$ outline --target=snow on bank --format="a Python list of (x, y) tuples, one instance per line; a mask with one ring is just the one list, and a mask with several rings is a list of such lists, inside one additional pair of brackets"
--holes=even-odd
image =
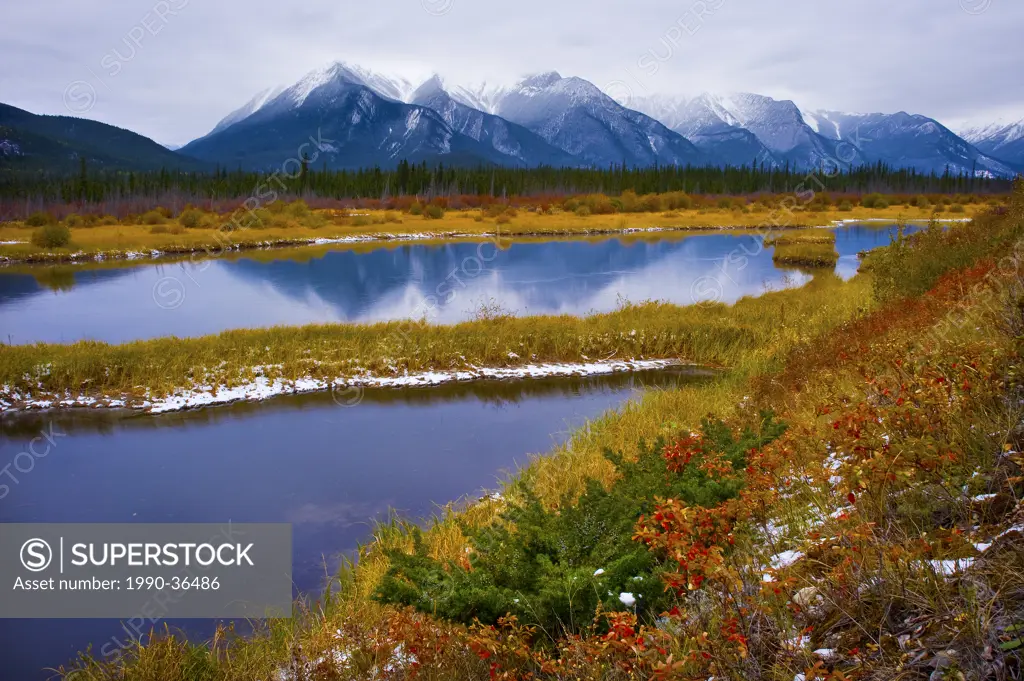
[[(110, 397), (72, 396), (45, 398), (34, 398), (17, 394), (6, 385), (0, 393), (0, 411), (12, 412), (40, 409), (69, 408), (125, 408), (156, 413), (161, 413), (221, 405), (242, 401), (262, 401), (279, 395), (311, 393), (332, 390), (343, 395), (345, 406), (351, 406), (358, 402), (361, 388), (393, 388), (435, 386), (446, 383), (480, 380), (513, 380), (538, 378), (605, 375), (615, 373), (660, 369), (686, 364), (678, 360), (626, 360), (577, 363), (528, 364), (516, 367), (475, 367), (452, 371), (430, 371), (391, 376), (364, 375), (327, 380), (308, 377), (294, 380), (275, 379), (259, 376), (251, 382), (236, 386), (199, 386), (178, 391), (171, 395), (157, 398), (145, 397), (135, 400), (121, 396)], [(256, 367), (256, 373), (262, 371), (263, 367)]]
[[(830, 226), (841, 226), (860, 223), (871, 222), (895, 223), (899, 220), (896, 218), (849, 218), (832, 221)], [(923, 222), (956, 223), (971, 222), (973, 218), (905, 218), (904, 222)]]
[[(81, 251), (65, 254), (46, 253), (21, 257), (0, 257), (0, 263), (37, 262), (82, 262), (112, 260), (134, 260), (146, 258), (154, 259), (179, 255), (202, 254), (212, 257), (238, 251), (323, 245), (376, 242), (395, 242), (429, 240), (466, 239), (507, 239), (527, 237), (564, 237), (625, 234), (648, 232), (679, 231), (673, 227), (638, 227), (636, 228), (580, 230), (552, 232), (523, 232), (512, 234), (503, 234), (496, 232), (485, 232), (473, 233), (449, 231), (396, 233), (384, 232), (334, 237), (294, 238), (253, 242), (197, 246), (193, 248), (174, 248), (163, 251), (155, 249), (144, 251), (104, 251), (93, 253)], [(24, 242), (0, 242), (0, 245), (16, 244)]]

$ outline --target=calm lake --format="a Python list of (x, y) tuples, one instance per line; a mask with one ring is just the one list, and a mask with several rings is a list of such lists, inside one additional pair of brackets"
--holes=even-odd
[[(117, 342), (173, 335), (194, 337), (236, 328), (328, 322), (368, 322), (412, 318), (450, 324), (475, 317), (483, 305), (520, 315), (610, 312), (623, 301), (661, 300), (685, 305), (713, 298), (724, 302), (806, 282), (807, 276), (797, 270), (776, 268), (758, 234), (700, 233), (654, 240), (634, 238), (517, 242), (498, 250), (492, 242), (466, 242), (438, 245), (412, 244), (371, 248), (339, 245), (317, 249), (247, 252), (227, 258), (164, 263), (0, 268), (0, 341), (11, 343), (64, 342), (87, 339)], [(896, 226), (852, 225), (836, 229), (840, 276), (849, 277), (856, 272), (858, 252), (887, 244)]]
[(244, 253), (230, 258), (175, 263), (101, 266), (38, 266), (0, 271), (0, 315), (4, 320), (1, 339), (7, 343), (60, 342), (90, 339), (114, 342), (173, 335), (194, 337), (234, 328), (327, 322), (366, 322), (423, 317), (435, 323), (452, 323), (473, 318), (484, 305), (520, 315), (561, 314), (579, 315), (613, 310), (625, 299), (635, 302), (651, 299), (689, 305), (713, 296), (725, 302), (806, 281), (806, 276), (795, 270), (776, 269), (757, 235), (705, 233), (657, 240), (620, 239), (519, 242), (498, 250), (492, 242), (466, 242), (437, 245), (415, 244), (362, 249), (340, 246), (310, 251), (265, 251)]
[[(710, 379), (706, 371), (678, 368), (627, 375), (504, 383), (489, 382), (420, 389), (367, 391), (362, 402), (354, 407), (338, 407), (328, 394), (282, 397), (268, 402), (165, 415), (42, 414), (5, 421), (0, 439), (0, 467), (12, 461), (41, 430), (67, 434), (0, 500), (0, 522), (292, 522), (295, 587), (303, 592), (316, 591), (341, 558), (370, 537), (372, 519), (385, 518), (391, 508), (410, 518), (428, 517), (438, 505), (498, 488), (504, 473), (528, 462), (528, 453), (547, 453), (576, 427), (648, 389)], [(43, 667), (57, 667), (92, 642), (97, 650), (128, 638), (118, 622), (107, 620), (0, 620), (0, 679), (46, 679)], [(170, 622), (203, 639), (213, 631), (210, 621)]]

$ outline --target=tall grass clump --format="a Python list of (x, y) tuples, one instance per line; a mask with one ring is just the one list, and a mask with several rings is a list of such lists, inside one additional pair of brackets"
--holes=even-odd
[(57, 248), (66, 246), (70, 243), (71, 237), (71, 232), (67, 225), (56, 223), (49, 223), (42, 226), (37, 229), (32, 233), (31, 240), (34, 245), (43, 248)]

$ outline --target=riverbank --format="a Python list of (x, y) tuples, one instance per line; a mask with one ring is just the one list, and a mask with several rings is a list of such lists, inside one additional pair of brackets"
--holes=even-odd
[(492, 217), (477, 210), (449, 211), (434, 219), (391, 211), (365, 211), (356, 215), (335, 211), (314, 211), (302, 218), (287, 217), (259, 222), (246, 213), (233, 216), (208, 216), (194, 227), (185, 227), (172, 219), (152, 226), (136, 222), (69, 226), (70, 242), (62, 247), (46, 247), (31, 243), (35, 228), (21, 223), (0, 223), (0, 263), (67, 263), (117, 259), (134, 260), (193, 254), (205, 257), (244, 250), (350, 243), (396, 243), (404, 241), (442, 241), (470, 238), (493, 239), (500, 243), (517, 238), (629, 234), (656, 232), (743, 229), (767, 230), (829, 226), (843, 222), (946, 219), (965, 220), (986, 208), (980, 204), (968, 204), (959, 215), (935, 214), (928, 209), (901, 206), (853, 211), (825, 210), (752, 210), (710, 209), (667, 211), (659, 213), (624, 213), (583, 215), (561, 211), (545, 213), (522, 211)]
[(236, 330), (195, 338), (162, 338), (115, 345), (97, 342), (0, 346), (0, 398), (3, 410), (88, 405), (150, 409), (173, 404), (185, 406), (255, 398), (268, 394), (330, 388), (341, 390), (366, 385), (440, 380), (468, 380), (476, 376), (582, 371), (597, 364), (608, 368), (619, 362), (673, 361), (713, 367), (731, 366), (749, 354), (793, 341), (811, 332), (808, 321), (850, 317), (860, 307), (868, 289), (864, 279), (844, 282), (830, 273), (821, 273), (800, 289), (770, 292), (729, 305), (717, 303), (683, 306), (660, 303), (625, 304), (615, 312), (579, 317), (569, 315), (518, 317), (485, 310), (477, 320), (448, 326), (409, 321), (371, 324), (335, 324)]
[(871, 256), (872, 271), (840, 286), (816, 284), (783, 293), (795, 307), (763, 309), (791, 328), (768, 345), (743, 350), (724, 382), (649, 393), (640, 403), (590, 425), (552, 456), (539, 457), (492, 498), (441, 513), (425, 530), (400, 520), (378, 526), (356, 565), (342, 570), (330, 594), (245, 639), (221, 631), (211, 645), (192, 644), (170, 634), (131, 649), (117, 662), (83, 659), (74, 680), (230, 678), (355, 679), (415, 673), (430, 678), (600, 678), (619, 668), (638, 678), (867, 676), (880, 677), (949, 668), (978, 678), (1019, 665), (1021, 598), (1021, 450), (1019, 375), (1022, 281), (1019, 266), (1005, 258), (1024, 235), (1024, 194), (1008, 214), (949, 231), (931, 230)]
[(361, 403), (364, 388), (390, 389), (415, 388), (476, 381), (515, 381), (550, 378), (581, 377), (648, 371), (686, 365), (683, 361), (670, 358), (549, 364), (531, 364), (515, 367), (468, 367), (461, 370), (417, 372), (394, 376), (363, 375), (339, 377), (332, 380), (309, 377), (288, 380), (280, 378), (269, 379), (262, 374), (271, 372), (268, 367), (252, 367), (256, 377), (252, 382), (233, 386), (219, 385), (198, 386), (157, 397), (147, 395), (95, 396), (80, 394), (76, 397), (55, 395), (32, 397), (11, 393), (0, 398), (0, 414), (37, 410), (92, 409), (131, 410), (155, 414), (226, 405), (238, 402), (259, 402), (280, 396), (330, 391), (335, 402), (347, 408)]

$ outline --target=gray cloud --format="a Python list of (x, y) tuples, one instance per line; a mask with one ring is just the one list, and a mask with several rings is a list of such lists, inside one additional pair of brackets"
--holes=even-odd
[(652, 0), (568, 2), (521, 0), (514, 6), (482, 0), (394, 0), (372, 3), (307, 0), (301, 4), (247, 0), (116, 0), (86, 4), (65, 0), (38, 0), (6, 4), (0, 31), (4, 59), (0, 63), (0, 101), (41, 113), (66, 113), (65, 92), (70, 83), (85, 81), (95, 92), (95, 104), (84, 115), (137, 131), (165, 143), (183, 143), (207, 132), (221, 117), (267, 86), (292, 83), (308, 71), (338, 59), (409, 77), (423, 77), (436, 70), (454, 81), (512, 82), (524, 73), (552, 69), (636, 94), (747, 91), (794, 99), (800, 106), (856, 111), (907, 111), (929, 115), (948, 123), (1024, 114), (1024, 93), (1017, 84), (1024, 69), (1024, 3), (1005, 0), (871, 0), (852, 4), (833, 0)]

